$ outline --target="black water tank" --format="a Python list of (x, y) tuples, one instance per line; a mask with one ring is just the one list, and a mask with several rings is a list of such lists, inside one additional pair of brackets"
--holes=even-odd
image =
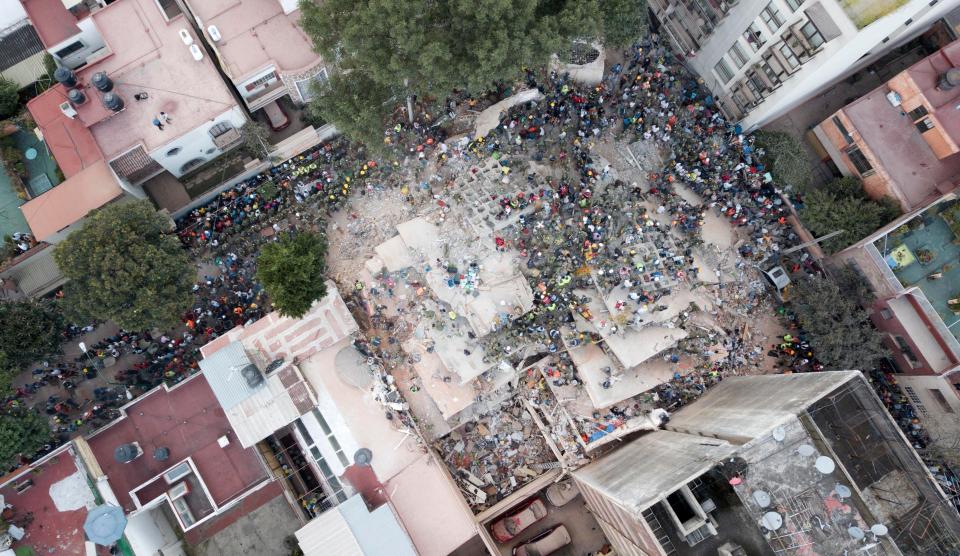
[(92, 85), (100, 91), (105, 93), (110, 92), (113, 88), (113, 82), (107, 75), (105, 72), (98, 72), (93, 74), (91, 81)]
[(64, 67), (58, 67), (54, 73), (55, 80), (67, 87), (74, 87), (77, 83), (76, 76), (72, 70)]
[(121, 111), (124, 107), (124, 102), (121, 97), (114, 93), (108, 92), (102, 96), (102, 102), (105, 107), (113, 112), (117, 112)]
[(68, 100), (74, 105), (81, 105), (86, 102), (87, 98), (81, 89), (69, 89), (67, 93)]

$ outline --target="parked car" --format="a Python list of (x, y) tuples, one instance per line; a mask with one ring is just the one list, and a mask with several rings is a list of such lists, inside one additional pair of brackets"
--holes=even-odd
[(527, 542), (515, 547), (512, 552), (513, 556), (545, 556), (565, 546), (571, 542), (571, 538), (564, 525), (560, 524), (544, 531)]
[(508, 542), (524, 530), (547, 515), (546, 504), (538, 497), (534, 497), (514, 509), (492, 525), (491, 530), (494, 537), (500, 542)]
[(546, 489), (545, 496), (547, 500), (554, 506), (559, 508), (568, 503), (580, 493), (572, 479), (569, 478), (552, 485)]

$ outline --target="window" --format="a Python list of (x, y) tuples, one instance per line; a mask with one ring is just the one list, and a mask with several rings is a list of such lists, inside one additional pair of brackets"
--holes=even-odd
[(729, 50), (727, 54), (731, 60), (738, 69), (743, 67), (749, 59), (739, 42), (735, 42)]
[(313, 76), (308, 78), (296, 81), (295, 84), (298, 92), (304, 102), (310, 101), (314, 96), (314, 84), (324, 84), (328, 79), (328, 74), (326, 68), (325, 68)]
[(785, 0), (787, 5), (790, 9), (792, 12), (796, 12), (799, 8), (800, 6), (803, 2), (803, 0)]
[(197, 523), (189, 507), (184, 498), (178, 498), (173, 501), (173, 506), (185, 528), (188, 528)]
[(761, 61), (758, 65), (761, 70), (767, 78), (774, 86), (779, 85), (781, 81), (779, 76), (774, 70), (766, 61)]
[(825, 41), (822, 35), (812, 21), (808, 21), (800, 30), (812, 49), (818, 49)]
[(721, 82), (724, 84), (728, 82), (733, 78), (733, 74), (729, 66), (725, 61), (726, 60), (721, 59), (715, 66), (715, 71)]
[(307, 445), (312, 445), (315, 443), (302, 421), (299, 418), (295, 420), (295, 424), (297, 428)]
[(176, 147), (169, 149), (166, 153), (166, 157), (171, 157), (175, 156), (181, 152), (183, 148), (177, 147)]
[(180, 170), (181, 174), (186, 173), (202, 165), (206, 160), (202, 158), (194, 158), (182, 165)]
[(920, 133), (924, 133), (935, 128), (933, 121), (929, 117), (925, 117), (915, 123), (915, 126)]
[(921, 414), (925, 416), (927, 415), (927, 411), (924, 405), (920, 400), (918, 396), (913, 388), (909, 386), (904, 386), (903, 389), (906, 395), (910, 401)]
[(860, 150), (858, 146), (854, 145), (846, 150), (846, 153), (850, 159), (856, 170), (861, 176), (869, 173), (873, 171), (872, 166)]
[(765, 44), (765, 40), (762, 33), (756, 23), (752, 23), (743, 33), (743, 37), (751, 46), (755, 52), (759, 50), (761, 46)]
[(791, 48), (786, 43), (779, 45), (778, 49), (788, 66), (792, 69), (796, 69), (801, 64), (798, 58)]
[(156, 0), (159, 7), (168, 21), (181, 14), (182, 12), (178, 4), (175, 0)]
[(745, 82), (748, 88), (756, 98), (761, 99), (765, 97), (768, 90), (768, 88), (764, 82), (759, 78), (755, 72), (751, 71), (747, 73)]
[(338, 459), (343, 466), (349, 466), (349, 461), (343, 451), (332, 430), (318, 409), (314, 408), (312, 412), (314, 416), (327, 438), (330, 444), (333, 448), (336, 454)]
[(925, 106), (921, 104), (919, 106), (908, 112), (908, 115), (913, 122), (927, 115), (928, 112)]
[[(778, 83), (782, 81), (787, 72), (780, 60), (775, 55), (772, 51), (768, 51), (763, 59), (765, 67), (772, 71), (776, 78), (771, 76), (771, 81), (774, 81)], [(769, 72), (767, 76), (770, 76)]]
[(853, 140), (849, 133), (838, 116), (834, 116), (831, 121), (834, 124), (841, 134), (843, 138), (848, 145), (853, 145)]
[(214, 138), (218, 137), (228, 132), (234, 128), (233, 124), (225, 121), (217, 123), (209, 129), (209, 134)]
[(84, 48), (84, 44), (80, 41), (76, 41), (56, 52), (55, 51), (55, 56), (60, 58), (64, 58), (75, 52), (76, 52)]
[(771, 0), (761, 12), (761, 18), (772, 33), (776, 32), (784, 23), (785, 21), (778, 9)]
[(245, 89), (247, 92), (251, 92), (266, 85), (278, 77), (276, 72), (274, 71), (245, 85)]
[[(343, 487), (339, 480), (326, 461), (311, 435), (301, 420), (297, 419), (295, 424), (309, 451), (321, 472), (324, 481), (333, 495), (341, 502), (346, 501), (347, 497), (343, 491)], [(313, 413), (321, 428), (328, 437), (328, 439), (332, 438), (332, 434), (328, 433), (329, 427), (316, 408), (314, 408)], [(339, 453), (337, 454), (339, 458), (342, 450), (339, 445), (334, 439), (331, 443)]]
[(949, 403), (942, 392), (938, 389), (929, 389), (928, 391), (930, 395), (938, 404), (944, 412), (949, 413), (954, 413), (954, 410)]

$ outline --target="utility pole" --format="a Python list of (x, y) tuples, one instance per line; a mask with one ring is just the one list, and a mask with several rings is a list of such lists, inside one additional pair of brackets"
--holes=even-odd
[(409, 79), (405, 78), (404, 82), (404, 86), (408, 89), (408, 93), (406, 98), (406, 102), (408, 115), (408, 120), (411, 125), (414, 121), (414, 117), (412, 99), (412, 95), (409, 94)]

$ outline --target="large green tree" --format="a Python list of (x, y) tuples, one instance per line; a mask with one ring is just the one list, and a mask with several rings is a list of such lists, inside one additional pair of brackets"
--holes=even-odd
[(21, 106), (19, 96), (19, 85), (15, 82), (5, 78), (0, 77), (0, 118), (6, 118), (14, 115), (20, 110)]
[(0, 414), (0, 466), (5, 470), (15, 467), (20, 464), (20, 456), (31, 457), (51, 439), (51, 431), (46, 418), (32, 410), (20, 410), (12, 412)]
[(804, 146), (799, 138), (789, 133), (778, 131), (761, 131), (756, 134), (756, 146), (764, 150), (762, 160), (766, 164), (767, 170), (771, 172), (776, 182), (785, 185), (789, 185), (801, 190), (806, 190), (810, 186), (811, 163)]
[(258, 255), (256, 277), (263, 285), (269, 295), (274, 307), (283, 315), (298, 318), (306, 314), (314, 301), (323, 298), (326, 294), (325, 274), (326, 268), (325, 259), (327, 248), (325, 237), (312, 233), (302, 232), (295, 234), (282, 234), (278, 241), (265, 246)]
[(806, 227), (816, 236), (821, 236), (837, 230), (844, 231), (820, 244), (827, 252), (834, 253), (862, 239), (883, 225), (888, 223), (900, 214), (899, 206), (889, 198), (884, 198), (879, 201), (873, 200), (866, 196), (859, 181), (855, 178), (840, 178), (806, 195), (800, 217)]
[(0, 303), (0, 363), (0, 368), (19, 370), (22, 366), (43, 358), (60, 352), (61, 334), (64, 329), (64, 320), (58, 307), (48, 303), (28, 301)]
[(828, 370), (860, 370), (868, 368), (877, 360), (888, 353), (882, 342), (882, 334), (873, 327), (866, 307), (871, 300), (869, 291), (862, 286), (864, 279), (848, 266), (831, 271), (830, 278), (816, 277), (805, 277), (794, 282), (790, 295), (792, 307), (818, 358)]
[(74, 232), (56, 247), (53, 257), (69, 280), (65, 288), (65, 304), (73, 314), (86, 319), (112, 320), (123, 328), (130, 330), (171, 327), (177, 324), (179, 315), (192, 304), (191, 286), (195, 278), (195, 271), (179, 242), (170, 233), (170, 221), (155, 211), (149, 201), (136, 201), (110, 205), (90, 215), (83, 228)]
[(308, 114), (315, 119), (334, 123), (340, 132), (375, 149), (383, 145), (383, 124), (396, 102), (390, 100), (392, 95), (390, 90), (372, 79), (366, 71), (354, 70), (346, 73), (337, 73), (331, 76), (329, 80), (321, 84), (315, 84), (314, 97), (307, 106)]
[[(344, 92), (349, 97), (336, 108), (321, 109), (325, 118), (356, 139), (359, 126), (365, 129), (360, 139), (369, 139), (375, 132), (367, 129), (375, 116), (356, 114), (369, 110), (380, 112), (384, 101), (392, 98), (396, 102), (410, 95), (443, 99), (454, 89), (475, 93), (487, 90), (497, 82), (509, 82), (519, 77), (523, 69), (544, 67), (553, 53), (567, 54), (573, 39), (604, 39), (613, 45), (625, 44), (643, 33), (646, 19), (645, 2), (621, 0), (403, 0), (300, 0), (301, 25), (314, 44), (316, 50), (328, 60), (336, 60), (339, 71), (348, 74), (338, 81), (332, 80), (328, 88), (331, 93), (311, 101), (317, 104), (336, 100), (336, 92)], [(383, 121), (376, 121), (376, 130), (381, 131)]]

